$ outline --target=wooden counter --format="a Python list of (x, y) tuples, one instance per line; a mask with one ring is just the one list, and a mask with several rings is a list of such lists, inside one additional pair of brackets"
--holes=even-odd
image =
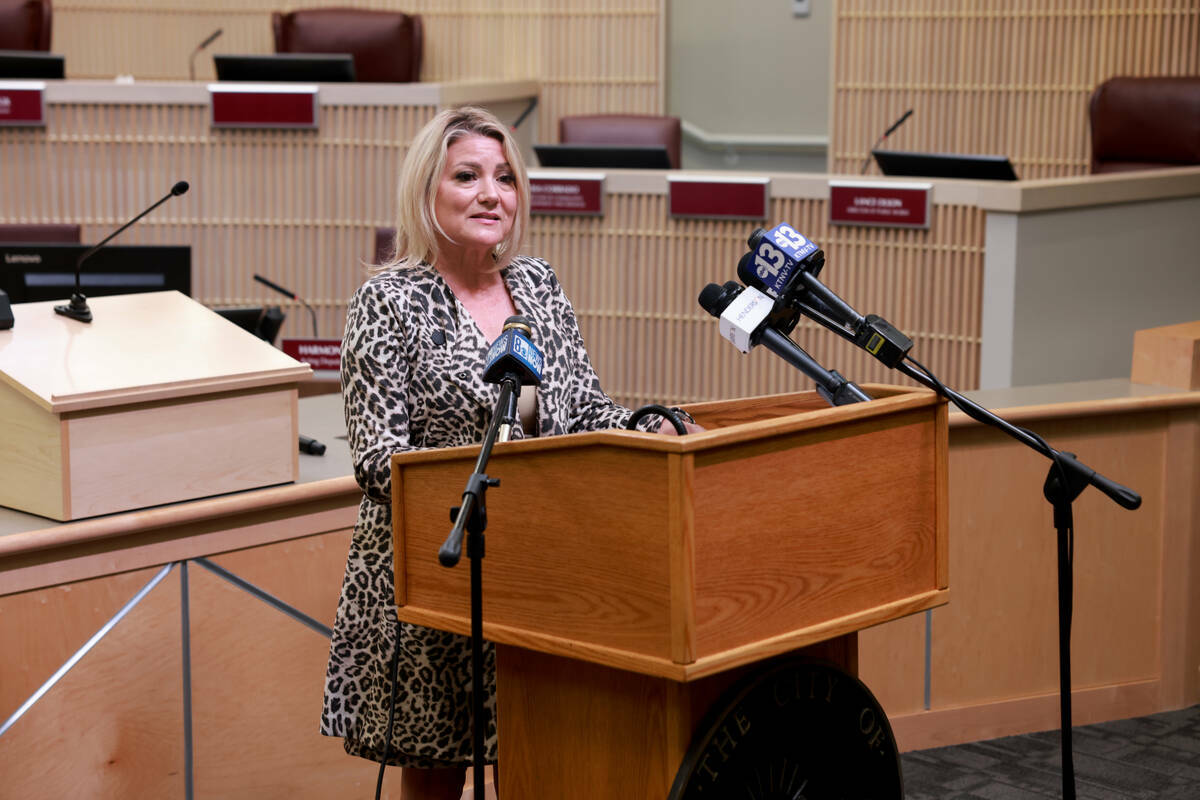
[[(974, 398), (1144, 495), (1142, 509), (1126, 512), (1092, 489), (1076, 501), (1075, 718), (1078, 725), (1178, 708), (1200, 702), (1200, 517), (1196, 509), (1200, 470), (1200, 394), (1113, 380), (979, 393)], [(301, 455), (299, 484), (66, 524), (0, 510), (0, 719), (6, 719), (165, 564), (202, 556), (331, 626), (359, 495), (351, 473), (337, 394), (300, 400), (300, 430), (329, 446), (323, 458)], [(1054, 531), (1040, 488), (1048, 467), (1045, 460), (998, 433), (952, 413), (950, 423), (950, 605), (860, 632), (859, 673), (887, 710), (901, 748), (912, 749), (1058, 727)], [(201, 796), (301, 798), (370, 793), (375, 769), (316, 733), (328, 644), (325, 638), (192, 562), (189, 575), (195, 785)], [(180, 567), (176, 568), (0, 739), (0, 762), (24, 767), (6, 771), (0, 798), (62, 793), (183, 797)]]

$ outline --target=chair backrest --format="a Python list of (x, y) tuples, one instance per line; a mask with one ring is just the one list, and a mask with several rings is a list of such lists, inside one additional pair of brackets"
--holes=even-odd
[(54, 224), (0, 224), (0, 241), (7, 242), (27, 243), (34, 242), (67, 243), (81, 243), (81, 226), (77, 224)]
[(375, 244), (374, 264), (379, 265), (392, 260), (395, 256), (396, 228), (390, 227), (376, 226), (375, 231)]
[(593, 115), (563, 116), (559, 121), (559, 139), (562, 144), (665, 145), (673, 168), (680, 168), (682, 132), (680, 118), (671, 116), (632, 114), (599, 114)]
[(51, 0), (0, 0), (0, 49), (49, 51), (51, 38)]
[(423, 39), (420, 16), (397, 12), (338, 7), (304, 9), (286, 13), (275, 12), (271, 15), (276, 53), (349, 53), (353, 58), (356, 80), (363, 82), (415, 82), (420, 80)]
[(1103, 173), (1200, 164), (1200, 76), (1180, 77), (1114, 77), (1102, 83), (1094, 91), (1088, 104), (1092, 141), (1091, 173)]

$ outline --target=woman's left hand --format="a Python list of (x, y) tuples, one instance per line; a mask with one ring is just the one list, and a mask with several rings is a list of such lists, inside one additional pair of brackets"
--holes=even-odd
[[(656, 433), (666, 435), (678, 435), (674, 426), (670, 420), (663, 419)], [(687, 434), (702, 432), (706, 429), (693, 422), (682, 420), (684, 426)]]

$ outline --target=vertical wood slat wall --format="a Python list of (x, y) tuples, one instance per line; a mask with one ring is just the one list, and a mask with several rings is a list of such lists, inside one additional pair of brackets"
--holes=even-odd
[(120, 235), (121, 244), (189, 244), (192, 249), (192, 296), (209, 306), (281, 305), (289, 315), (280, 337), (311, 337), (312, 323), (306, 309), (252, 281), (256, 272), (300, 294), (315, 310), (321, 337), (341, 337), (347, 300), (366, 276), (365, 264), (373, 257), (374, 226), (389, 223), (400, 161), (413, 135), (437, 110), (432, 106), (322, 106), (318, 132), (218, 130), (209, 127), (207, 105), (167, 104), (49, 104), (46, 130), (13, 129), (0, 138), (0, 163), (4, 164), (5, 185), (22, 190), (0, 192), (0, 221), (33, 223), (63, 221), (81, 223), (83, 242), (97, 242), (163, 196), (178, 179), (189, 180), (190, 192), (170, 200)]
[(1094, 88), (1111, 76), (1195, 75), (1200, 72), (1200, 4), (1193, 0), (989, 0), (967, 3), (951, 0), (837, 0), (835, 15), (829, 167), (835, 173), (858, 173), (874, 142), (907, 108), (915, 114), (885, 142), (887, 149), (1008, 155), (1022, 180), (1087, 174), (1091, 152), (1086, 105)]
[(557, 141), (557, 121), (562, 115), (606, 112), (663, 113), (665, 98), (665, 0), (623, 0), (619, 5), (598, 0), (409, 0), (253, 0), (232, 4), (218, 0), (63, 0), (54, 4), (52, 51), (65, 54), (68, 79), (108, 79), (123, 73), (141, 80), (187, 80), (190, 58), (197, 45), (219, 27), (224, 34), (194, 59), (196, 80), (214, 80), (211, 53), (273, 53), (270, 12), (324, 6), (346, 6), (420, 14), (424, 33), (422, 80), (430, 83), (481, 80), (537, 79), (542, 85), (537, 125), (544, 141)]
[[(812, 389), (812, 382), (762, 347), (742, 355), (719, 335), (718, 322), (699, 307), (697, 297), (705, 284), (735, 280), (737, 261), (748, 250), (746, 240), (757, 222), (670, 219), (664, 194), (611, 194), (604, 218), (535, 217), (529, 250), (550, 260), (574, 305), (595, 366), (608, 392), (619, 401), (633, 406), (648, 402), (685, 402)], [(985, 214), (980, 208), (935, 204), (930, 231), (830, 226), (826, 199), (773, 198), (770, 211), (772, 221), (787, 220), (821, 246), (828, 257), (822, 280), (865, 313), (878, 312), (915, 339), (913, 354), (948, 384), (961, 389), (977, 388), (979, 372)], [(815, 323), (802, 321), (792, 338), (823, 365), (858, 383), (914, 384)]]

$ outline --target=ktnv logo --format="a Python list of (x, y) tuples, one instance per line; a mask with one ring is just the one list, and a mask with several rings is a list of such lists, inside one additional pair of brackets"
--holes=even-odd
[(534, 383), (540, 383), (544, 362), (543, 356), (527, 337), (517, 330), (507, 330), (493, 342), (488, 351), (484, 379), (490, 381), (498, 381), (502, 373), (513, 368), (531, 375)]
[(817, 245), (804, 237), (788, 224), (782, 223), (769, 231), (762, 239), (754, 253), (754, 265), (756, 274), (776, 295), (780, 295), (791, 279), (793, 271), (797, 264), (818, 251)]

